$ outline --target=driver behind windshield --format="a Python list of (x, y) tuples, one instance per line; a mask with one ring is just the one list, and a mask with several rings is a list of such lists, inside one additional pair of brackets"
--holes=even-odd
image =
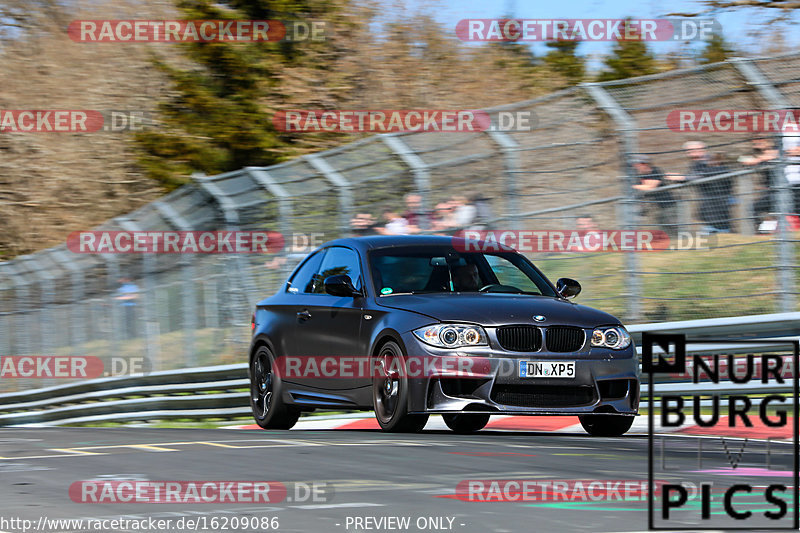
[(453, 270), (453, 277), (452, 279), (455, 292), (456, 291), (462, 292), (467, 291), (478, 291), (481, 287), (481, 281), (477, 265), (473, 264), (469, 264), (457, 267)]

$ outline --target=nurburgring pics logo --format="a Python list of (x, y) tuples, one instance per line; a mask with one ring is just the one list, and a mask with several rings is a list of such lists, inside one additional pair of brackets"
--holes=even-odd
[[(649, 479), (651, 490), (656, 476), (655, 443), (657, 430), (660, 443), (660, 478), (668, 478), (658, 496), (650, 491), (648, 507), (650, 529), (797, 530), (800, 525), (800, 481), (798, 439), (798, 380), (796, 369), (800, 350), (798, 341), (719, 339), (687, 340), (685, 335), (642, 332), (642, 372), (648, 374), (649, 389), (648, 414)], [(691, 381), (675, 381), (675, 377), (684, 375), (690, 369)], [(740, 359), (745, 362), (743, 374), (735, 372)], [(719, 346), (725, 346), (728, 353), (720, 353)], [(686, 348), (690, 343), (694, 347), (690, 355)], [(787, 374), (794, 376), (791, 382), (783, 378)]]
[(713, 19), (691, 19), (463, 19), (456, 24), (456, 34), (461, 41), (528, 42), (555, 41), (674, 41), (707, 40), (721, 31), (721, 26)]
[(673, 110), (666, 116), (666, 123), (670, 130), (677, 132), (704, 132), (749, 133), (777, 133), (789, 131), (800, 132), (800, 110), (757, 110), (735, 109), (689, 109), (685, 110)]

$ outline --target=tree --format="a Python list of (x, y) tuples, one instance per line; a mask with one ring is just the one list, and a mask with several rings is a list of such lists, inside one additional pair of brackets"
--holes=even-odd
[(553, 71), (561, 75), (567, 80), (570, 85), (574, 85), (583, 81), (585, 74), (585, 68), (584, 59), (576, 55), (576, 50), (580, 43), (579, 41), (552, 41), (546, 43), (546, 47), (550, 49), (543, 58), (545, 64)]
[(705, 48), (701, 51), (698, 63), (705, 64), (721, 62), (726, 60), (733, 55), (733, 50), (725, 40), (721, 33), (714, 33), (706, 43)]
[[(604, 63), (607, 68), (598, 75), (597, 81), (608, 81), (652, 74), (657, 71), (655, 59), (643, 40), (635, 39), (623, 40), (616, 41), (611, 54), (604, 59)], [(638, 29), (629, 26), (630, 19), (626, 19), (620, 32), (624, 35), (638, 35)]]
[[(278, 108), (284, 100), (283, 82), (285, 69), (292, 67), (325, 68), (317, 49), (331, 46), (330, 41), (281, 42), (204, 42), (181, 44), (186, 61), (177, 66), (154, 58), (155, 66), (171, 79), (174, 90), (170, 98), (160, 104), (160, 128), (141, 132), (135, 137), (143, 153), (139, 161), (150, 176), (170, 188), (185, 183), (192, 172), (199, 170), (209, 174), (224, 172), (247, 166), (273, 165), (292, 153), (290, 138), (285, 138), (271, 123), (271, 112)], [(224, 20), (275, 19), (320, 19), (335, 12), (349, 1), (301, 0), (268, 1), (264, 0), (178, 0), (177, 5), (187, 19)]]

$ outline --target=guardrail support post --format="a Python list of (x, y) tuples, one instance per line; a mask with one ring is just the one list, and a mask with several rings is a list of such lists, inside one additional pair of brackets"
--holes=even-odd
[(399, 136), (388, 134), (381, 134), (379, 136), (389, 149), (400, 158), (403, 163), (410, 168), (414, 177), (416, 191), (420, 196), (421, 200), (420, 205), (420, 210), (426, 215), (421, 218), (421, 225), (420, 229), (424, 231), (430, 229), (430, 205), (431, 193), (430, 176), (428, 166), (417, 153), (415, 153)]
[[(230, 300), (232, 307), (231, 326), (243, 325), (248, 322), (253, 306), (251, 299), (255, 297), (255, 289), (244, 261), (240, 254), (225, 254), (224, 263), (231, 261), (235, 269), (227, 276), (226, 281), (237, 287), (231, 290)], [(191, 178), (210, 196), (216, 201), (223, 214), (227, 231), (239, 231), (240, 219), (235, 205), (213, 180), (213, 176), (209, 177), (201, 173), (194, 173)]]
[(302, 157), (326, 179), (332, 183), (337, 189), (339, 197), (340, 211), (340, 231), (342, 236), (350, 234), (350, 221), (353, 215), (353, 209), (352, 186), (345, 178), (324, 159), (317, 154), (308, 154)]
[(489, 130), (487, 132), (492, 141), (499, 146), (504, 159), (505, 172), (506, 200), (506, 208), (511, 219), (511, 229), (518, 231), (522, 229), (521, 222), (519, 218), (518, 195), (516, 179), (516, 175), (519, 171), (519, 159), (516, 150), (519, 146), (517, 142), (509, 135), (503, 132)]
[[(252, 179), (276, 198), (278, 202), (279, 215), (279, 225), (284, 241), (284, 248), (281, 255), (287, 256), (290, 252), (290, 244), (289, 239), (292, 239), (291, 245), (293, 246), (293, 228), (292, 223), (293, 209), (290, 194), (279, 184), (273, 179), (265, 169), (253, 167), (246, 167), (245, 171), (250, 175)], [(287, 278), (292, 267), (287, 260), (283, 264), (281, 270)]]
[[(779, 152), (779, 161), (777, 169), (777, 215), (778, 219), (777, 230), (778, 256), (778, 291), (780, 295), (780, 310), (784, 312), (794, 311), (796, 305), (795, 288), (793, 243), (789, 234), (787, 224), (787, 215), (797, 212), (798, 206), (793, 206), (791, 186), (785, 176), (786, 157), (784, 151), (782, 134), (778, 131), (775, 136)], [(729, 60), (751, 86), (755, 88), (769, 105), (772, 110), (789, 110), (792, 106), (786, 98), (750, 60), (742, 58), (734, 58)]]
[[(622, 213), (622, 228), (626, 230), (639, 230), (639, 224), (634, 186), (635, 172), (631, 163), (631, 156), (638, 153), (638, 140), (636, 134), (636, 125), (633, 119), (611, 96), (601, 85), (594, 83), (585, 83), (581, 85), (595, 101), (601, 109), (609, 115), (615, 124), (615, 128), (622, 141), (621, 165), (625, 178), (623, 188)], [(635, 251), (624, 252), (625, 260), (625, 267), (623, 271), (625, 278), (627, 302), (626, 320), (638, 320), (642, 319), (641, 298), (641, 282), (638, 272), (638, 257)]]

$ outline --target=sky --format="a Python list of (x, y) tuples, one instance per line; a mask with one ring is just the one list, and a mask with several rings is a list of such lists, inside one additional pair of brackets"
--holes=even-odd
[[(458, 20), (472, 18), (499, 18), (511, 12), (517, 18), (537, 19), (592, 18), (623, 18), (630, 16), (637, 18), (666, 18), (677, 13), (696, 13), (705, 10), (703, 3), (696, 0), (474, 0), (439, 0), (434, 5), (425, 0), (409, 0), (409, 6), (435, 5), (435, 18), (445, 25), (454, 28)], [(713, 18), (721, 25), (724, 37), (737, 48), (754, 55), (763, 39), (751, 33), (763, 29), (762, 23), (777, 15), (777, 10), (762, 10), (750, 8), (736, 9), (701, 16), (705, 18)], [(599, 59), (593, 59), (609, 51), (613, 42), (583, 42), (577, 52), (590, 57), (590, 66), (599, 66)], [(787, 42), (796, 48), (800, 47), (800, 10), (796, 10), (789, 23), (782, 25)], [(649, 43), (650, 48), (659, 55), (678, 50), (680, 46), (674, 42)], [(543, 55), (546, 51), (544, 43), (531, 43), (536, 55)], [(701, 44), (695, 44), (694, 48), (700, 48)]]

